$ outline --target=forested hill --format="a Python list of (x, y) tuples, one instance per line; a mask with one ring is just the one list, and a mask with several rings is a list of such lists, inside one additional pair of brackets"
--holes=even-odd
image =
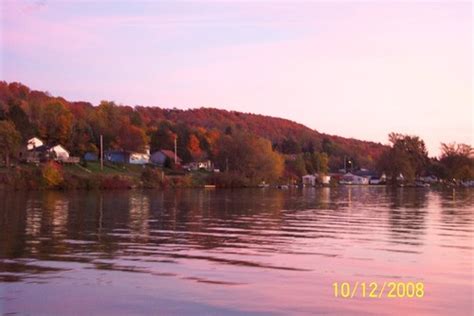
[(221, 131), (225, 131), (230, 129), (245, 130), (270, 140), (274, 145), (278, 151), (287, 154), (294, 154), (300, 152), (314, 151), (326, 152), (334, 158), (344, 156), (351, 157), (366, 166), (370, 161), (379, 157), (385, 147), (382, 144), (337, 136), (321, 133), (304, 125), (285, 119), (256, 114), (210, 108), (189, 109), (187, 110), (152, 108), (148, 107), (137, 107), (137, 110), (143, 111), (156, 119), (165, 119), (173, 122), (186, 124), (197, 127), (203, 127), (209, 129), (215, 128)]
[(349, 156), (357, 167), (372, 167), (374, 162), (384, 150), (385, 146), (378, 143), (370, 142), (324, 134), (289, 120), (261, 115), (209, 108), (183, 110), (154, 107), (116, 105), (112, 102), (101, 102), (97, 107), (87, 102), (70, 102), (61, 97), (54, 97), (47, 93), (33, 90), (19, 83), (0, 82), (0, 119), (7, 119), (13, 122), (24, 140), (33, 136), (38, 136), (51, 143), (61, 143), (78, 156), (97, 147), (99, 134), (103, 134), (106, 147), (130, 150), (140, 150), (148, 143), (152, 150), (170, 148), (172, 138), (177, 135), (181, 154), (185, 160), (203, 156), (212, 157), (212, 146), (220, 136), (242, 131), (270, 140), (274, 148), (282, 154), (295, 155), (311, 152), (326, 152), (329, 156), (329, 165), (333, 169), (342, 167), (344, 156)]

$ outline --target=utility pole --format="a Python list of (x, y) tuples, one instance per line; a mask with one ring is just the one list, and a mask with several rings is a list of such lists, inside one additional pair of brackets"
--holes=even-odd
[(179, 137), (175, 136), (174, 145), (174, 154), (175, 152), (174, 158), (174, 162), (176, 166), (177, 163), (177, 138)]
[(103, 169), (103, 136), (101, 133), (100, 138), (100, 162), (101, 172)]

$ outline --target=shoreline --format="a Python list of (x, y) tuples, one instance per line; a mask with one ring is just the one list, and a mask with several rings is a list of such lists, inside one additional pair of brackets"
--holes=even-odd
[[(27, 164), (19, 164), (9, 168), (0, 168), (0, 191), (98, 191), (148, 189), (162, 190), (177, 189), (203, 189), (207, 190), (222, 189), (253, 188), (266, 189), (266, 187), (261, 187), (259, 183), (245, 178), (241, 175), (233, 173), (215, 173), (203, 171), (184, 172), (180, 170), (164, 169), (152, 166), (107, 164), (102, 171), (97, 163), (79, 164), (52, 164), (48, 163), (39, 165)], [(267, 187), (284, 191), (304, 188), (335, 187), (374, 187), (430, 189), (470, 188), (460, 185), (454, 185), (450, 183), (435, 183), (425, 187), (410, 185), (399, 186), (388, 184), (368, 184), (361, 185), (332, 183), (328, 186), (321, 185), (311, 186), (304, 186), (300, 183), (292, 185), (284, 184), (276, 181)]]

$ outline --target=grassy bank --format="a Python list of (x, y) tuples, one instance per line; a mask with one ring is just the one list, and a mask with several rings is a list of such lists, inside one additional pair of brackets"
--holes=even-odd
[(102, 171), (98, 162), (90, 162), (83, 164), (60, 164), (52, 162), (37, 165), (29, 164), (19, 164), (9, 168), (3, 167), (0, 168), (0, 189), (9, 190), (74, 190), (78, 189), (85, 190), (103, 190), (118, 189), (151, 188), (163, 189), (168, 188), (179, 188), (200, 187), (209, 182), (209, 173), (201, 172), (187, 173), (148, 166), (133, 165), (127, 164), (105, 164)]

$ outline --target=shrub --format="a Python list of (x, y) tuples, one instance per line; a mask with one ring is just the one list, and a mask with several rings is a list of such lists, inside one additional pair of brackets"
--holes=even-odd
[(143, 170), (143, 171), (140, 178), (143, 183), (144, 188), (159, 188), (164, 186), (164, 179), (161, 178), (163, 178), (162, 171), (157, 169), (149, 168), (147, 168)]
[(115, 175), (113, 176), (106, 176), (100, 177), (99, 184), (99, 188), (102, 189), (130, 189), (134, 186), (133, 185), (132, 181), (127, 177)]
[(210, 177), (209, 182), (210, 183), (214, 184), (218, 187), (228, 188), (247, 187), (252, 186), (252, 184), (250, 180), (243, 176), (239, 174), (235, 173), (215, 173)]
[(51, 161), (43, 165), (41, 171), (43, 184), (48, 188), (52, 188), (59, 187), (59, 186), (63, 181), (63, 174), (62, 167), (58, 163), (54, 162)]

